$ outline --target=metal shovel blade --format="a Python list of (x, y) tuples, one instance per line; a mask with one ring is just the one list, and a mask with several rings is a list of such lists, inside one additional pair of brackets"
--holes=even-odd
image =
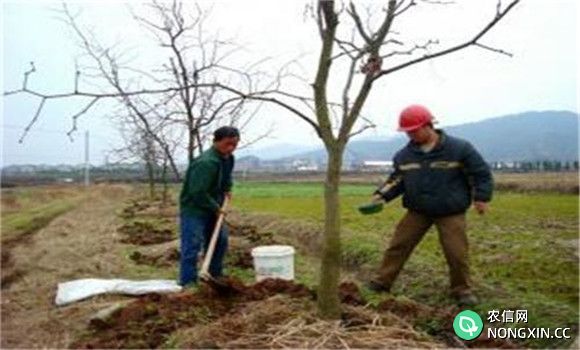
[(381, 202), (377, 203), (372, 203), (361, 205), (358, 208), (359, 212), (364, 215), (368, 215), (372, 214), (377, 213), (383, 210), (383, 204), (384, 203)]
[(241, 293), (236, 286), (229, 283), (227, 279), (215, 278), (208, 273), (200, 275), (200, 280), (205, 283), (217, 293), (222, 296), (229, 296)]

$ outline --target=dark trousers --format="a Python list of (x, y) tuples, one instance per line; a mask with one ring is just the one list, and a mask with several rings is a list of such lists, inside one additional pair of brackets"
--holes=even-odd
[(466, 219), (464, 213), (442, 217), (432, 218), (409, 210), (398, 224), (388, 247), (384, 253), (383, 260), (375, 280), (386, 287), (390, 288), (405, 263), (416, 246), (422, 239), (431, 226), (435, 224), (438, 230), (440, 242), (449, 268), (451, 291), (452, 295), (459, 295), (470, 292), (471, 288), (468, 259), (468, 243), (466, 233)]
[[(188, 215), (182, 212), (180, 215), (180, 261), (179, 284), (184, 285), (198, 282), (198, 271), (197, 266), (199, 253), (202, 247), (206, 252), (217, 220), (216, 215), (200, 216), (196, 216)], [(223, 272), (223, 262), (228, 246), (228, 231), (226, 225), (222, 225), (219, 234), (213, 256), (209, 268), (209, 273), (214, 277), (222, 276)]]

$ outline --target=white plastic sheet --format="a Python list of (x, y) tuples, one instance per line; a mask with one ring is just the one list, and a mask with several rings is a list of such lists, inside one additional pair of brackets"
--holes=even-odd
[(55, 302), (58, 306), (64, 305), (84, 299), (93, 296), (106, 293), (116, 293), (132, 295), (138, 295), (150, 293), (169, 293), (182, 291), (182, 287), (173, 280), (149, 280), (137, 281), (122, 279), (105, 279), (89, 278), (70, 281), (58, 284)]

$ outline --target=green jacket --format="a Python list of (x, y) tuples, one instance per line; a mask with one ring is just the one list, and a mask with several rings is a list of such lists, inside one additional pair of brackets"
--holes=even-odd
[(233, 185), (232, 178), (232, 173), (234, 165), (234, 155), (224, 158), (213, 146), (191, 161), (186, 173), (180, 195), (180, 205), (181, 211), (187, 214), (195, 216), (213, 214), (218, 210), (223, 202), (225, 192), (230, 192)]

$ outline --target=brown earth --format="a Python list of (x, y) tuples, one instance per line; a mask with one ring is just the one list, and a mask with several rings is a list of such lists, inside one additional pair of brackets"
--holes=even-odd
[(3, 248), (1, 254), (1, 267), (2, 265), (1, 274), (1, 278), (0, 283), (1, 289), (5, 289), (9, 288), (12, 284), (20, 279), (24, 276), (26, 272), (18, 268), (16, 268), (11, 254), (10, 249), (7, 245), (3, 245)]
[(226, 223), (230, 235), (235, 236), (242, 237), (252, 243), (263, 244), (277, 244), (278, 242), (274, 239), (274, 235), (272, 231), (265, 230), (264, 228), (260, 229), (259, 230), (257, 225), (249, 224), (239, 221), (239, 217), (235, 216), (234, 220), (226, 219)]
[(180, 253), (178, 249), (173, 246), (166, 251), (159, 254), (151, 254), (143, 253), (139, 251), (135, 251), (130, 254), (129, 257), (132, 260), (137, 264), (142, 265), (147, 265), (159, 267), (165, 267), (174, 266), (177, 261), (179, 261)]
[(174, 218), (177, 216), (177, 209), (175, 201), (170, 200), (165, 203), (158, 199), (151, 201), (146, 198), (141, 198), (139, 197), (130, 199), (119, 213), (120, 217), (125, 219), (154, 217)]
[(188, 291), (171, 295), (150, 294), (139, 298), (122, 309), (106, 329), (101, 328), (95, 330), (71, 345), (76, 348), (156, 348), (163, 344), (172, 332), (183, 327), (190, 327), (197, 324), (217, 319), (227, 313), (235, 313), (236, 308), (248, 301), (258, 301), (279, 293), (285, 294), (291, 297), (312, 297), (312, 292), (302, 285), (288, 281), (273, 279), (268, 279), (250, 286), (245, 285), (239, 280), (229, 278), (226, 282), (237, 292), (227, 297), (204, 285), (198, 293), (192, 293)]
[[(170, 241), (176, 239), (175, 231), (169, 228), (160, 228), (155, 226), (152, 222), (144, 221), (133, 221), (122, 225), (118, 229), (119, 232), (124, 234), (124, 236), (121, 240), (122, 243), (128, 243), (138, 245), (145, 245), (156, 244)], [(163, 224), (170, 224), (170, 222), (164, 221)]]
[(261, 301), (242, 304), (235, 312), (229, 313), (212, 322), (181, 329), (175, 333), (176, 342), (171, 345), (187, 348), (328, 348), (427, 348), (442, 347), (446, 345), (434, 341), (424, 334), (414, 330), (412, 325), (391, 315), (381, 315), (369, 309), (345, 305), (342, 320), (324, 320), (317, 317), (315, 303), (311, 300), (303, 298), (290, 298), (281, 294)]
[(339, 286), (339, 297), (341, 302), (352, 305), (365, 305), (366, 301), (362, 295), (358, 286), (353, 282), (342, 282)]
[(118, 210), (123, 197), (129, 193), (129, 188), (124, 186), (95, 186), (88, 196), (88, 200), (82, 202), (74, 209), (54, 219), (50, 224), (19, 242), (12, 242), (9, 246), (2, 244), (2, 254), (21, 274), (20, 278), (14, 280), (2, 290), (1, 307), (1, 348), (65, 348), (76, 335), (85, 329), (88, 316), (117, 300), (125, 298), (120, 296), (105, 296), (93, 298), (84, 302), (58, 308), (53, 303), (57, 284), (72, 279), (87, 277), (95, 277), (112, 278), (122, 276), (131, 278), (125, 274), (132, 262), (123, 256), (124, 245), (119, 244), (116, 229), (119, 223), (114, 211)]
[[(441, 343), (434, 342), (429, 336), (413, 329), (412, 324), (393, 314), (381, 314), (362, 307), (346, 306), (340, 321), (323, 321), (313, 313), (315, 294), (305, 286), (289, 281), (274, 279), (267, 279), (252, 285), (244, 285), (241, 281), (230, 278), (226, 282), (239, 292), (225, 296), (206, 286), (195, 292), (187, 291), (172, 295), (152, 294), (140, 297), (122, 309), (106, 327), (93, 328), (71, 346), (81, 348), (156, 348), (165, 346), (195, 348), (248, 348), (311, 347), (316, 343), (327, 348), (361, 347), (368, 348), (383, 348), (388, 345), (412, 347), (442, 347)], [(343, 298), (343, 302), (351, 304), (353, 294), (360, 295), (353, 300), (364, 303), (355, 284), (346, 282), (340, 286), (351, 297)], [(178, 338), (179, 344), (171, 343)], [(271, 333), (274, 328), (277, 333)]]

